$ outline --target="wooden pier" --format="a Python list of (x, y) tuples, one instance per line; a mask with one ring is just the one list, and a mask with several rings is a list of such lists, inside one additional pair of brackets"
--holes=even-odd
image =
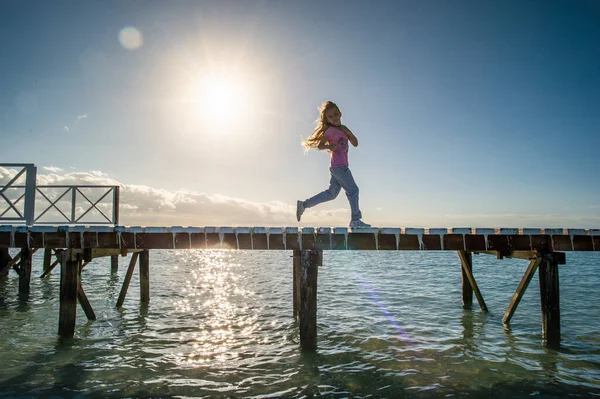
[[(208, 227), (36, 226), (0, 225), (0, 277), (6, 276), (11, 268), (19, 274), (21, 292), (28, 292), (32, 269), (32, 256), (39, 248), (44, 250), (43, 272), (40, 277), (46, 277), (59, 263), (61, 275), (59, 327), (58, 334), (63, 337), (72, 337), (75, 329), (77, 302), (81, 305), (88, 319), (95, 320), (95, 315), (81, 284), (81, 270), (95, 258), (110, 256), (112, 272), (118, 267), (118, 256), (133, 253), (116, 306), (123, 305), (135, 266), (139, 263), (140, 283), (140, 301), (150, 302), (150, 250), (157, 249), (183, 250), (196, 249), (271, 250), (288, 250), (293, 252), (293, 315), (299, 319), (301, 347), (307, 349), (315, 349), (317, 344), (317, 277), (324, 250), (427, 251), (457, 251), (462, 271), (462, 306), (470, 309), (474, 293), (482, 312), (487, 312), (486, 304), (473, 275), (472, 253), (494, 254), (499, 260), (505, 257), (529, 260), (529, 265), (508, 306), (503, 318), (503, 323), (509, 323), (529, 283), (539, 268), (539, 272), (543, 343), (550, 347), (558, 347), (560, 343), (559, 264), (565, 264), (565, 251), (600, 251), (600, 230), (572, 229), (498, 229), (446, 228), (430, 229), (408, 228), (374, 228), (350, 230), (346, 228), (312, 227)], [(21, 249), (14, 258), (9, 255), (9, 248)]]

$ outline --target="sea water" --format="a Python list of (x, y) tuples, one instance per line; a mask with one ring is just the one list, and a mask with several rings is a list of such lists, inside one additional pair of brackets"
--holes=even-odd
[(534, 278), (508, 326), (502, 325), (502, 316), (529, 262), (522, 260), (500, 259), (487, 255), (473, 255), (474, 274), (490, 313), (482, 313), (474, 296), (472, 310), (462, 309), (460, 263), (456, 252), (325, 251), (323, 264), (318, 271), (318, 350), (304, 352), (299, 346), (298, 322), (292, 317), (292, 251), (178, 251), (156, 250), (150, 252), (150, 304), (140, 304), (137, 268), (122, 309), (115, 308), (130, 257), (121, 257), (118, 273), (111, 273), (109, 258), (95, 260), (82, 271), (82, 284), (98, 319), (89, 322), (79, 306), (74, 339), (62, 340), (57, 337), (60, 282), (59, 267), (47, 278), (41, 280), (41, 255), (35, 254), (30, 295), (18, 294), (18, 278), (14, 272), (0, 282), (0, 397), (192, 397), (299, 398), (322, 397), (382, 398), (465, 397), (600, 397), (600, 253), (567, 253), (567, 264), (560, 267), (561, 349), (546, 349), (542, 343), (538, 277)]

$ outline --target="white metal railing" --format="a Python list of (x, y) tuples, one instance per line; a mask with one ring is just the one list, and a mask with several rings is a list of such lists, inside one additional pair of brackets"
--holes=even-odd
[[(7, 183), (0, 187), (0, 206), (4, 201), (8, 207), (0, 213), (0, 222), (5, 221), (25, 224), (31, 226), (35, 224), (74, 224), (78, 223), (93, 224), (109, 224), (118, 225), (119, 219), (120, 186), (103, 185), (36, 185), (36, 177), (37, 169), (34, 164), (0, 164), (0, 167), (17, 169), (16, 175)], [(88, 220), (83, 219), (95, 210), (100, 220)], [(102, 190), (96, 200), (90, 199), (92, 193)], [(25, 173), (25, 185), (15, 183), (21, 179)], [(9, 190), (16, 194), (16, 198), (8, 195)], [(112, 199), (111, 204), (107, 204), (108, 198)], [(65, 211), (65, 204), (70, 209)], [(12, 212), (12, 216), (4, 216)], [(42, 203), (44, 207), (38, 208)], [(36, 213), (36, 201), (38, 206)], [(108, 208), (112, 208), (109, 213)]]

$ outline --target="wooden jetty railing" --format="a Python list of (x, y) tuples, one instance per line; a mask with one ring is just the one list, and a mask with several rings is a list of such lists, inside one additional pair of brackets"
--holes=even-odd
[[(0, 167), (6, 167), (15, 170), (15, 176), (9, 181), (0, 187), (0, 204), (7, 207), (0, 214), (0, 222), (24, 223), (29, 226), (36, 224), (89, 224), (104, 225), (108, 224), (119, 225), (119, 219), (120, 187), (111, 185), (37, 185), (37, 167), (33, 164), (14, 164), (0, 163)], [(112, 212), (109, 217), (98, 205), (106, 205), (110, 199)], [(94, 211), (101, 217), (96, 220), (85, 220)], [(101, 190), (98, 200), (90, 200), (90, 193), (96, 193)], [(65, 213), (58, 204), (67, 204), (70, 210)], [(20, 180), (25, 180), (25, 185), (15, 184)], [(41, 200), (36, 204), (36, 195)]]
[[(0, 278), (12, 269), (18, 273), (20, 280), (19, 291), (28, 291), (31, 272), (31, 256), (40, 248), (44, 248), (44, 278), (60, 262), (61, 270), (59, 336), (70, 337), (74, 334), (77, 301), (81, 304), (88, 318), (92, 320), (96, 317), (81, 285), (81, 270), (95, 258), (112, 255), (114, 272), (116, 256), (133, 253), (117, 303), (117, 308), (123, 304), (135, 266), (139, 262), (141, 302), (150, 301), (150, 262), (149, 251), (153, 249), (208, 249), (215, 248), (249, 250), (293, 250), (293, 315), (299, 318), (301, 346), (308, 349), (316, 349), (317, 337), (316, 323), (318, 266), (322, 263), (322, 250), (457, 251), (462, 268), (462, 306), (470, 309), (474, 293), (482, 311), (487, 312), (487, 307), (472, 272), (472, 253), (494, 254), (499, 260), (505, 257), (530, 260), (529, 265), (508, 306), (503, 318), (504, 324), (509, 322), (534, 274), (539, 268), (540, 294), (542, 317), (542, 335), (544, 344), (551, 347), (560, 346), (560, 317), (558, 264), (565, 264), (565, 251), (600, 251), (600, 229), (526, 229), (506, 228), (498, 229), (446, 228), (430, 229), (408, 228), (375, 228), (350, 230), (346, 228), (248, 227), (210, 227), (34, 226), (0, 226)], [(14, 258), (9, 255), (9, 248), (17, 248), (21, 251)], [(52, 262), (53, 252), (56, 260)]]

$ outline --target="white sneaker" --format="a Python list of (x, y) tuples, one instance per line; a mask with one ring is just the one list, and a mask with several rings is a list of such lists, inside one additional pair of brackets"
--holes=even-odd
[(370, 228), (371, 226), (371, 225), (366, 223), (359, 219), (360, 220), (355, 220), (351, 221), (349, 227), (352, 228)]
[(297, 209), (296, 211), (297, 221), (300, 222), (302, 214), (304, 213), (305, 209), (303, 201), (297, 201)]

